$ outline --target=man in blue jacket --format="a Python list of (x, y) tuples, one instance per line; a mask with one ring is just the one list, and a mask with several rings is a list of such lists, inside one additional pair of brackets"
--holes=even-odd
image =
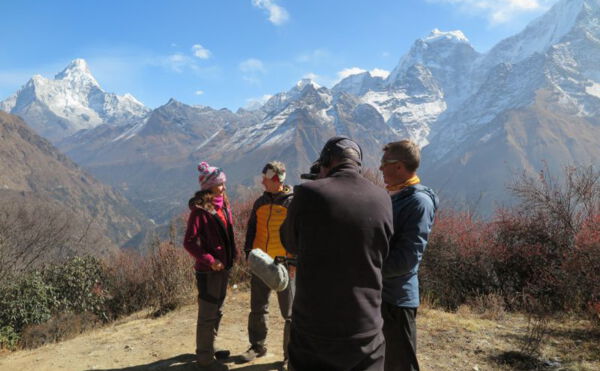
[(418, 269), (429, 237), (438, 203), (438, 198), (431, 189), (420, 184), (416, 171), (420, 163), (420, 150), (416, 144), (408, 140), (404, 140), (387, 144), (384, 148), (380, 166), (386, 187), (392, 198), (394, 233), (390, 242), (390, 252), (383, 264), (382, 272), (383, 276), (382, 313), (384, 321), (383, 331), (386, 342), (385, 363), (385, 371), (408, 370), (420, 370), (416, 356), (417, 344), (416, 319), (419, 297)]

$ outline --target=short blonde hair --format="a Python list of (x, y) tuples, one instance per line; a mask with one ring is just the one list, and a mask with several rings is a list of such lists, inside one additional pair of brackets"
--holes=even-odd
[(403, 163), (407, 170), (412, 172), (416, 171), (420, 164), (420, 150), (417, 144), (409, 140), (400, 140), (402, 141), (392, 142), (385, 145), (383, 149), (384, 153), (389, 156), (388, 160), (397, 160)]

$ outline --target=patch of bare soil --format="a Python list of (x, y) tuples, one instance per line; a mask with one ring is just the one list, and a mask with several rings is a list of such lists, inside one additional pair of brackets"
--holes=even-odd
[[(48, 345), (32, 350), (24, 350), (0, 355), (0, 370), (195, 370), (194, 360), (196, 313), (196, 305), (189, 305), (156, 319), (152, 319), (145, 313), (140, 313), (113, 324), (61, 343)], [(455, 314), (421, 307), (417, 320), (419, 335), (419, 358), (423, 370), (502, 370), (525, 369), (527, 364), (518, 351), (527, 328), (527, 321), (523, 316), (507, 315), (500, 321), (487, 320), (470, 313)], [(231, 369), (253, 371), (277, 370), (282, 357), (282, 343), (283, 321), (279, 315), (276, 299), (272, 295), (269, 321), (268, 354), (251, 363), (237, 364), (238, 357), (248, 348), (247, 321), (249, 309), (249, 292), (231, 289), (228, 294), (217, 345), (231, 350), (232, 356), (227, 362)], [(548, 341), (542, 351), (541, 361), (534, 364), (538, 369), (569, 370), (600, 370), (600, 332), (588, 331), (589, 323), (573, 320), (564, 320), (551, 323)]]

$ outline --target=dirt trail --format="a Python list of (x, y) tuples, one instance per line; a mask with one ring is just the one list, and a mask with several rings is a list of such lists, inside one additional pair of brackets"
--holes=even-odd
[[(48, 345), (34, 350), (20, 351), (0, 355), (0, 370), (171, 370), (195, 370), (193, 353), (195, 341), (196, 305), (189, 305), (157, 319), (152, 319), (143, 314), (137, 314), (117, 323), (98, 329), (62, 343)], [(471, 315), (454, 314), (422, 308), (418, 318), (419, 340), (419, 358), (423, 370), (507, 370), (512, 368), (499, 365), (493, 358), (504, 352), (518, 349), (518, 340), (525, 333), (526, 320), (519, 316), (511, 316), (500, 322), (482, 319)], [(269, 319), (268, 354), (251, 363), (235, 364), (236, 357), (247, 349), (247, 319), (249, 307), (249, 295), (248, 291), (230, 290), (225, 305), (218, 344), (231, 350), (233, 356), (228, 364), (232, 370), (261, 371), (276, 370), (282, 358), (282, 336), (283, 322), (276, 307), (277, 303), (274, 296), (271, 297), (271, 315)], [(548, 358), (556, 357), (564, 363), (573, 348), (594, 345), (594, 340), (561, 336), (552, 338), (545, 352)], [(600, 360), (595, 359), (591, 361), (569, 361), (569, 366), (579, 370), (600, 370)], [(577, 330), (572, 323), (564, 325), (564, 329)]]
[[(73, 339), (31, 350), (15, 352), (0, 358), (0, 370), (159, 370), (163, 369), (176, 370), (195, 370), (194, 364), (195, 332), (197, 309), (196, 305), (189, 305), (157, 319), (151, 319), (143, 314), (137, 314), (125, 320), (82, 335)], [(248, 348), (247, 321), (249, 306), (249, 293), (230, 290), (224, 306), (224, 316), (221, 323), (218, 344), (231, 350), (234, 359)], [(259, 371), (277, 369), (278, 362), (282, 360), (282, 342), (283, 322), (276, 307), (277, 302), (272, 296), (269, 320), (268, 354), (252, 363), (240, 364), (229, 363), (231, 369)]]

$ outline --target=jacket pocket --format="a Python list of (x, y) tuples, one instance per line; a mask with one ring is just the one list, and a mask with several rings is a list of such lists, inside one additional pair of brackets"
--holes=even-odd
[(196, 272), (196, 276), (199, 299), (214, 304), (221, 304), (224, 300), (226, 295), (226, 291), (228, 272), (211, 272)]

